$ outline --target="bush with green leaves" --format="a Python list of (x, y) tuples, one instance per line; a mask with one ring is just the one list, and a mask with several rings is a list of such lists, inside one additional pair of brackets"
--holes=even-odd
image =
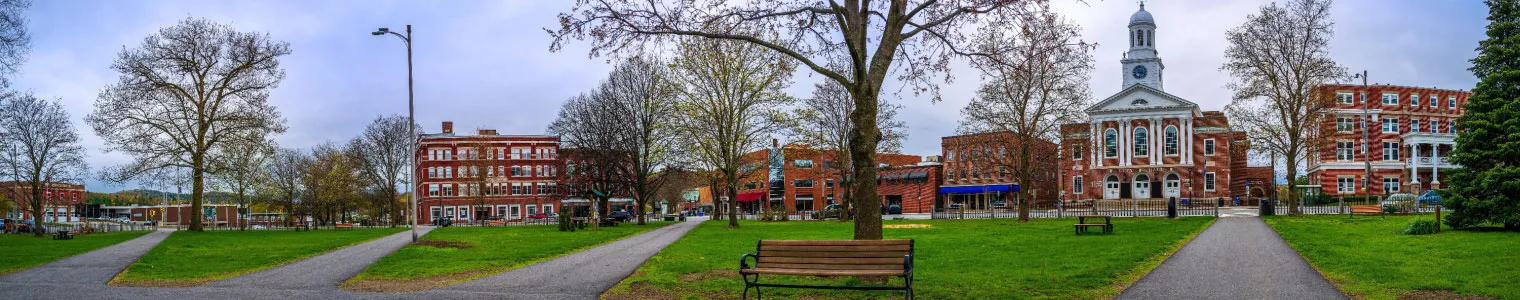
[(1437, 233), (1439, 230), (1439, 222), (1427, 219), (1421, 219), (1413, 222), (1403, 230), (1402, 234), (1411, 235), (1420, 235)]

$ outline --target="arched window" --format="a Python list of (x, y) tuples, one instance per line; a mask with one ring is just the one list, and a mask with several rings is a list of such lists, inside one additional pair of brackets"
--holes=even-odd
[(1178, 155), (1178, 129), (1174, 126), (1167, 126), (1165, 130), (1164, 143), (1164, 148), (1165, 155), (1170, 156)]
[(1133, 144), (1134, 152), (1133, 150), (1134, 156), (1147, 156), (1150, 144), (1148, 142), (1148, 133), (1146, 128), (1142, 127), (1137, 127), (1134, 131)]
[(1155, 41), (1154, 34), (1154, 30), (1153, 30), (1146, 32), (1147, 39), (1151, 42), (1150, 46), (1154, 46), (1154, 39)]
[(1139, 46), (1144, 46), (1145, 44), (1145, 39), (1143, 30), (1137, 30), (1136, 33), (1136, 45)]
[(1106, 158), (1112, 158), (1117, 157), (1117, 131), (1113, 129), (1107, 129), (1104, 135), (1104, 139), (1105, 147), (1104, 154)]

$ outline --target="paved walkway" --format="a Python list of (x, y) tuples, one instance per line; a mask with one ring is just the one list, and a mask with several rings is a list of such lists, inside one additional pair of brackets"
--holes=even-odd
[(1258, 217), (1243, 212), (1239, 215), (1221, 217), (1212, 225), (1155, 269), (1119, 295), (1116, 299), (1343, 299), (1347, 298), (1316, 271), (1272, 229)]
[(569, 296), (593, 299), (631, 274), (648, 259), (701, 223), (700, 219), (671, 225), (617, 241), (605, 245), (503, 273), (435, 290), (440, 293), (454, 294), (458, 292), (499, 293), (537, 298), (555, 296)]
[[(104, 285), (148, 251), (169, 236), (172, 231), (156, 231), (137, 238), (82, 254), (73, 256), (32, 268), (16, 272), (0, 278), (0, 283), (25, 284), (40, 284), (44, 283), (61, 284), (69, 284)], [(4, 291), (4, 287), (0, 287), (0, 291)]]
[[(412, 232), (408, 230), (376, 240), (340, 249), (292, 263), (208, 284), (209, 287), (250, 287), (274, 289), (337, 289), (337, 285), (353, 277), (378, 260), (407, 245), (412, 242)], [(431, 226), (419, 226), (416, 230), (419, 236), (424, 235), (435, 228)]]

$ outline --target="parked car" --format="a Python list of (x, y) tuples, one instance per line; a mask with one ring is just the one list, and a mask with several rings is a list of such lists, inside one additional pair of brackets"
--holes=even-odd
[(533, 214), (528, 216), (527, 218), (530, 219), (544, 219), (549, 217), (548, 215), (541, 213), (537, 213), (539, 214)]
[(613, 211), (607, 216), (610, 218), (616, 219), (622, 222), (626, 222), (631, 221), (633, 215), (625, 211)]
[(894, 205), (891, 205), (886, 208), (887, 214), (902, 214), (902, 209), (900, 205)]
[(254, 225), (250, 226), (250, 229), (260, 230), (265, 229), (267, 229), (267, 227), (263, 225)]
[[(825, 207), (821, 210), (813, 212), (812, 217), (820, 220), (832, 218), (837, 219), (841, 218), (843, 211), (842, 207), (838, 204), (832, 204)], [(849, 215), (853, 216), (853, 212)]]
[(439, 218), (433, 219), (433, 226), (443, 227), (447, 227), (451, 225), (452, 225), (453, 222), (452, 217), (443, 217)]
[(502, 220), (504, 219), (500, 216), (489, 216), (484, 219), (486, 220), (493, 221)]

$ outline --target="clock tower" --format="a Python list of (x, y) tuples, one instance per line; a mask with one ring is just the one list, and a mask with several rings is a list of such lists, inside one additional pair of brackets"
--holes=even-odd
[(1129, 49), (1122, 60), (1123, 88), (1127, 88), (1136, 84), (1142, 84), (1163, 91), (1162, 78), (1164, 66), (1158, 56), (1155, 47), (1155, 24), (1151, 14), (1144, 9), (1144, 4), (1140, 3), (1140, 10), (1131, 16), (1128, 27)]

